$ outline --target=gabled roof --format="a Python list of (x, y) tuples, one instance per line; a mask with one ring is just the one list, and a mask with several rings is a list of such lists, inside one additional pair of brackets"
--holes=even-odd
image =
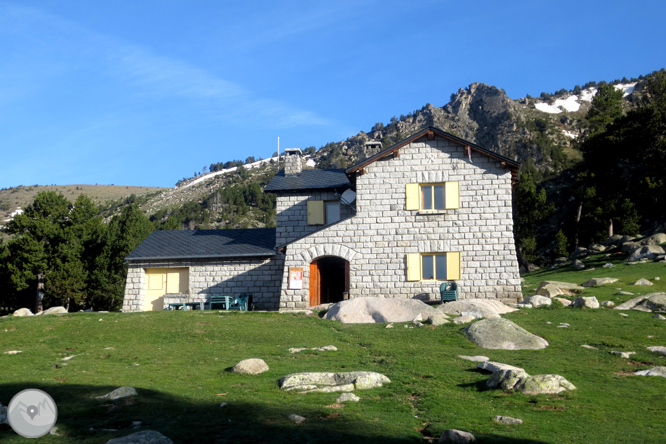
[(307, 169), (296, 175), (285, 176), (284, 170), (281, 171), (265, 186), (264, 191), (276, 192), (281, 191), (293, 191), (323, 189), (329, 189), (350, 188), (351, 184), (343, 169)]
[(473, 152), (477, 152), (496, 160), (511, 169), (512, 177), (516, 178), (520, 163), (453, 135), (442, 130), (436, 127), (431, 126), (422, 130), (369, 158), (364, 160), (349, 168), (344, 172), (351, 174), (361, 171), (367, 166), (376, 161), (389, 156), (393, 155), (401, 148), (423, 137), (427, 137), (430, 140), (437, 136), (459, 143), (464, 147), (469, 147)]
[(126, 261), (141, 260), (185, 259), (247, 257), (266, 257), (275, 255), (275, 228), (258, 228), (254, 229), (188, 230), (175, 230), (155, 231), (126, 257)]

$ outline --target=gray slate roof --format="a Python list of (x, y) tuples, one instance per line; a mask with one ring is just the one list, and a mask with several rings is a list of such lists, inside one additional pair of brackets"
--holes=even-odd
[(253, 229), (192, 230), (179, 230), (155, 231), (126, 257), (127, 261), (139, 260), (217, 258), (246, 257), (266, 257), (275, 255), (275, 228), (257, 228)]
[(351, 184), (346, 174), (344, 169), (307, 169), (302, 171), (299, 175), (289, 176), (285, 176), (284, 170), (280, 171), (266, 186), (263, 190), (272, 192), (283, 191), (313, 190), (315, 189), (327, 189), (350, 188)]

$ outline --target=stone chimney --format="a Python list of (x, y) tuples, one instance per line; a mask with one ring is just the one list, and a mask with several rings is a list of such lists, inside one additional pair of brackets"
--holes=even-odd
[(364, 153), (366, 157), (370, 157), (380, 152), (382, 147), (382, 145), (380, 141), (374, 140), (370, 140), (365, 143), (364, 148)]
[(291, 176), (300, 174), (302, 171), (302, 159), (301, 161), (302, 151), (298, 148), (289, 148), (285, 150), (285, 166), (284, 168), (286, 176)]

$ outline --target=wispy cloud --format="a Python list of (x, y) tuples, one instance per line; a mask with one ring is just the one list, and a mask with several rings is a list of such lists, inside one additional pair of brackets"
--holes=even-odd
[(117, 83), (131, 88), (133, 94), (139, 94), (159, 99), (164, 98), (168, 99), (179, 98), (200, 109), (212, 119), (222, 119), (240, 122), (250, 119), (257, 124), (268, 127), (285, 128), (303, 125), (331, 125), (331, 121), (311, 111), (300, 109), (290, 103), (256, 95), (247, 87), (220, 77), (203, 68), (193, 65), (187, 61), (156, 53), (152, 49), (91, 30), (63, 18), (35, 8), (6, 4), (0, 6), (0, 33), (8, 33), (39, 42), (40, 51), (52, 50), (77, 64), (94, 62), (103, 72)]

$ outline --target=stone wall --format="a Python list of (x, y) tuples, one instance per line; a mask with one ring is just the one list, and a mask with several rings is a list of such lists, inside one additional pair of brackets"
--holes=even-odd
[[(502, 169), (499, 162), (477, 153), (472, 153), (472, 162), (464, 155), (463, 146), (442, 138), (428, 141), (423, 138), (400, 149), (399, 157), (376, 161), (365, 168), (365, 174), (357, 176), (356, 216), (325, 228), (287, 246), (280, 304), (281, 309), (304, 308), (309, 305), (309, 262), (320, 256), (341, 256), (342, 247), (350, 263), (350, 297), (373, 296), (416, 298), (436, 301), (439, 297), (439, 281), (408, 282), (406, 278), (406, 253), (461, 252), (461, 279), (457, 281), (461, 298), (492, 298), (515, 301), (521, 298), (520, 280), (513, 236), (510, 169)], [(405, 210), (406, 183), (458, 181), (460, 186), (460, 208), (430, 213)], [(288, 267), (304, 267), (303, 290), (288, 290)], [(279, 211), (289, 215), (289, 202), (298, 204), (308, 196), (285, 198)]]
[[(276, 198), (276, 245), (279, 246), (298, 238), (323, 228), (323, 225), (308, 225), (307, 220), (307, 200), (340, 201), (340, 195), (330, 190), (318, 191), (280, 192)], [(344, 219), (351, 216), (353, 212), (352, 207), (340, 203), (340, 218)]]
[(260, 259), (199, 260), (182, 260), (139, 262), (131, 262), (128, 271), (123, 308), (124, 312), (142, 311), (144, 304), (144, 300), (146, 284), (145, 269), (150, 268), (189, 268), (189, 281), (188, 302), (208, 301), (211, 294), (235, 295), (243, 293), (252, 293), (256, 310), (277, 310), (279, 301), (280, 285), (283, 268), (284, 256), (279, 252), (275, 257)]

